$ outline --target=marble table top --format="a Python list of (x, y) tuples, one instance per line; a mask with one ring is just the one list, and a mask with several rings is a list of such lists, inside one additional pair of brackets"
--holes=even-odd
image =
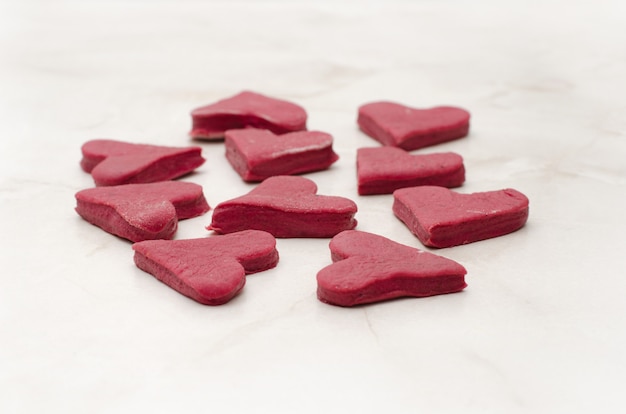
[[(626, 258), (624, 241), (626, 196), (626, 3), (617, 1), (582, 2), (412, 1), (145, 1), (79, 2), (26, 0), (0, 3), (0, 211), (2, 215), (0, 319), (0, 413), (234, 412), (557, 413), (610, 412), (622, 404), (626, 375)], [(131, 245), (87, 223), (74, 212), (76, 191), (93, 186), (92, 178), (79, 168), (80, 146), (89, 139), (102, 138), (176, 146), (200, 145), (207, 162), (184, 180), (200, 183), (211, 206), (249, 191), (254, 185), (244, 183), (225, 160), (223, 143), (200, 143), (189, 140), (190, 110), (247, 89), (296, 102), (308, 110), (308, 128), (332, 133), (340, 160), (329, 170), (304, 175), (316, 182), (321, 193), (349, 197), (358, 204), (358, 228), (418, 248), (425, 248), (391, 212), (392, 196), (358, 196), (356, 189), (356, 148), (379, 145), (356, 128), (357, 106), (374, 100), (390, 100), (416, 107), (454, 104), (472, 112), (471, 132), (467, 138), (419, 150), (423, 153), (453, 151), (464, 157), (468, 181), (458, 190), (467, 193), (512, 187), (530, 198), (530, 218), (524, 229), (503, 237), (435, 251), (466, 266), (468, 287), (461, 293), (417, 299), (402, 299), (352, 308), (333, 307), (316, 300), (316, 272), (330, 263), (328, 239), (278, 239), (280, 262), (276, 269), (249, 276), (241, 294), (222, 307), (203, 306), (181, 295), (134, 266)], [(210, 213), (180, 223), (176, 239), (209, 236)]]

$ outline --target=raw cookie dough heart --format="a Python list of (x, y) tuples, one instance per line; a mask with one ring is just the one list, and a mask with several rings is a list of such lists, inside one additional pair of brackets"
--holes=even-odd
[(220, 203), (214, 210), (211, 224), (207, 229), (222, 233), (230, 233), (246, 229), (255, 229), (267, 231), (277, 237), (285, 238), (306, 237), (318, 238), (331, 237), (342, 231), (354, 228), (358, 222), (353, 218), (358, 208), (354, 202), (344, 197), (316, 195), (317, 187), (313, 181), (300, 176), (275, 176), (267, 179), (246, 195)]
[(399, 148), (393, 147), (378, 147), (376, 148), (358, 148), (357, 153), (357, 167), (358, 191), (359, 195), (390, 194), (396, 189), (423, 185), (433, 185), (447, 187), (457, 187), (463, 184), (465, 177), (465, 171), (462, 156), (451, 152), (443, 153), (421, 154), (412, 155)]
[(84, 219), (110, 233), (134, 242), (153, 239), (171, 239), (177, 230), (178, 220), (195, 217), (203, 214), (210, 209), (203, 194), (201, 186), (193, 183), (174, 181), (165, 181), (156, 183), (140, 184), (131, 184), (116, 186), (91, 188), (78, 192), (75, 196), (77, 202), (76, 211)]
[(146, 183), (170, 180), (189, 173), (205, 162), (201, 155), (201, 147), (171, 147), (128, 143), (114, 140), (99, 139), (89, 141), (82, 146), (83, 157), (80, 164), (84, 171), (91, 174), (97, 186), (108, 186), (135, 183)]
[(306, 130), (307, 113), (302, 107), (293, 103), (248, 91), (244, 91), (232, 97), (218, 101), (214, 103), (194, 109), (191, 113), (192, 119), (192, 129), (189, 134), (193, 139), (214, 140), (223, 139), (225, 130), (250, 127), (266, 129), (278, 134), (302, 130)]
[(339, 158), (332, 148), (333, 139), (330, 134), (316, 131), (301, 131), (277, 135), (268, 130), (249, 128), (248, 129), (232, 130), (226, 131), (225, 136), (226, 157), (233, 167), (246, 182), (261, 181), (269, 177), (279, 175), (292, 175), (326, 169)]
[(529, 208), (529, 200), (525, 195), (513, 189), (463, 194), (442, 187), (428, 186), (398, 189), (394, 193), (393, 212), (419, 239), (424, 245), (439, 248), (455, 246), (495, 237), (510, 233), (524, 226), (528, 218)]
[(327, 303), (342, 306), (351, 306), (382, 301), (400, 297), (422, 297), (461, 291), (467, 286), (464, 279), (466, 272), (465, 268), (452, 260), (400, 244), (381, 236), (359, 231), (351, 230), (340, 233), (330, 241), (331, 256), (334, 263), (322, 269), (317, 275), (317, 295), (320, 300)]
[(245, 283), (245, 275), (262, 271), (275, 267), (279, 259), (275, 239), (272, 235), (261, 231), (249, 230), (242, 232), (205, 238), (182, 240), (153, 240), (140, 242), (133, 245), (135, 264), (141, 269), (153, 275), (159, 280), (180, 293), (191, 298), (200, 303), (210, 305), (218, 305), (228, 302), (242, 289)]
[(357, 122), (361, 130), (384, 145), (399, 147), (409, 151), (464, 137), (468, 134), (470, 114), (466, 110), (456, 107), (444, 106), (427, 109), (421, 109), (411, 108), (395, 102), (371, 102), (358, 108), (358, 117)]

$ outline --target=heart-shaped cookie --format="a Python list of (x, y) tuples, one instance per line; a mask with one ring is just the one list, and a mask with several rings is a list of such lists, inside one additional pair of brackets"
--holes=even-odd
[(465, 177), (465, 171), (462, 156), (451, 152), (443, 153), (421, 154), (413, 155), (397, 147), (378, 147), (376, 148), (358, 148), (357, 153), (357, 167), (358, 191), (359, 195), (390, 194), (395, 190), (401, 188), (425, 185), (433, 185), (447, 187), (457, 187), (463, 184)]
[(194, 109), (191, 113), (192, 119), (192, 129), (189, 134), (193, 139), (214, 140), (223, 139), (225, 131), (231, 129), (239, 129), (249, 127), (267, 129), (278, 134), (302, 130), (306, 129), (307, 114), (305, 110), (297, 104), (248, 91), (244, 91), (232, 97), (218, 101), (214, 103)]
[(316, 131), (300, 131), (277, 135), (268, 130), (249, 128), (243, 129), (226, 131), (225, 136), (226, 158), (243, 179), (248, 182), (261, 181), (269, 177), (279, 175), (292, 175), (326, 169), (339, 158), (332, 148), (333, 139), (330, 134)]
[(222, 233), (230, 233), (247, 229), (254, 229), (267, 231), (276, 237), (285, 238), (307, 237), (316, 238), (332, 237), (341, 231), (354, 228), (358, 222), (353, 218), (358, 208), (354, 202), (344, 197), (316, 195), (317, 187), (315, 183), (307, 178), (296, 176), (277, 176), (266, 179), (246, 195), (220, 203), (214, 210), (211, 224), (207, 229)]
[(178, 220), (195, 217), (203, 214), (210, 209), (203, 194), (201, 186), (193, 183), (174, 181), (164, 181), (155, 183), (137, 184), (92, 188), (80, 191), (75, 196), (77, 202), (76, 211), (84, 219), (110, 233), (134, 242), (155, 239), (171, 239), (177, 230)]
[(241, 232), (204, 238), (181, 240), (151, 240), (133, 244), (135, 264), (141, 269), (153, 275), (159, 280), (180, 293), (200, 303), (210, 305), (218, 305), (228, 302), (242, 289), (245, 283), (245, 275), (270, 269), (276, 266), (279, 258), (274, 237), (266, 232), (251, 230)]
[(97, 186), (107, 186), (136, 183), (146, 183), (164, 181), (180, 177), (189, 173), (204, 163), (205, 159), (201, 155), (201, 147), (171, 147), (129, 143), (114, 140), (98, 139), (89, 141), (82, 146), (82, 153), (83, 157), (80, 164), (83, 170), (91, 174)]
[(342, 306), (351, 306), (382, 301), (400, 297), (423, 297), (462, 291), (466, 286), (465, 279), (466, 269), (455, 261), (398, 243), (381, 236), (360, 231), (350, 230), (338, 234), (330, 242), (331, 257), (334, 263), (322, 269), (317, 275), (317, 295), (320, 300), (327, 303)]
[(413, 150), (464, 137), (468, 134), (470, 114), (462, 108), (447, 106), (443, 106), (426, 109), (418, 109), (392, 102), (371, 102), (358, 108), (358, 117), (357, 122), (361, 130), (384, 145), (398, 147), (408, 150)]
[(424, 245), (439, 248), (455, 246), (504, 235), (520, 229), (527, 222), (529, 211), (529, 200), (524, 194), (513, 189), (463, 194), (442, 187), (430, 186), (422, 186), (399, 189), (394, 192), (393, 212), (419, 239)]

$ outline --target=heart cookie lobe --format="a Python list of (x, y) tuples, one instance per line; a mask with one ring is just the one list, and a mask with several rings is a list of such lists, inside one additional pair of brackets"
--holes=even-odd
[(423, 186), (399, 189), (394, 192), (393, 212), (419, 239), (424, 245), (438, 248), (442, 248), (465, 244), (504, 235), (520, 229), (527, 221), (529, 213), (529, 199), (519, 191), (512, 189), (463, 194), (442, 187), (430, 186)]
[(226, 131), (225, 138), (226, 158), (245, 182), (258, 182), (275, 175), (293, 175), (326, 169), (339, 158), (332, 148), (333, 138), (330, 134), (316, 131), (301, 131), (277, 135), (268, 130), (248, 128), (249, 129), (232, 130)]
[(382, 101), (365, 104), (359, 107), (357, 122), (361, 130), (384, 145), (389, 146), (399, 147), (408, 151), (430, 146), (468, 136), (470, 115), (468, 111), (461, 108), (450, 106), (442, 106), (425, 109), (418, 109), (392, 102)]
[(82, 153), (83, 157), (80, 163), (83, 170), (91, 174), (97, 186), (109, 186), (136, 183), (147, 183), (170, 180), (188, 174), (204, 163), (205, 159), (201, 155), (202, 148), (198, 147), (170, 147), (145, 144), (138, 144), (106, 139), (97, 139), (86, 142), (82, 147)]
[(429, 185), (448, 187), (457, 187), (462, 185), (465, 180), (465, 170), (462, 156), (451, 152), (413, 155), (397, 147), (378, 147), (376, 148), (358, 148), (357, 153), (357, 167), (358, 193), (361, 195), (390, 194), (397, 189), (416, 186)]
[(458, 292), (466, 288), (465, 276), (467, 272), (463, 266), (452, 260), (395, 242), (382, 236), (354, 230), (338, 233), (330, 242), (331, 257), (334, 263), (320, 270), (317, 275), (317, 296), (322, 302), (345, 307), (377, 302), (402, 297), (423, 297)]
[(229, 301), (239, 293), (245, 284), (245, 275), (271, 269), (277, 265), (279, 258), (274, 237), (268, 233), (254, 230), (205, 238), (181, 240), (150, 240), (133, 244), (135, 266), (145, 271), (178, 292), (202, 304), (211, 305), (220, 305)]
[(294, 103), (249, 91), (244, 91), (238, 94), (211, 104), (194, 109), (191, 113), (192, 121), (192, 128), (189, 134), (192, 138), (202, 140), (220, 140), (224, 138), (225, 131), (231, 129), (240, 129), (249, 127), (269, 130), (277, 134), (281, 134), (306, 129), (307, 113), (302, 107)]
[(193, 183), (174, 181), (164, 181), (155, 183), (139, 184), (130, 184), (106, 187), (98, 187), (79, 191), (75, 196), (77, 204), (76, 211), (82, 218), (110, 233), (134, 242), (156, 239), (172, 239), (178, 227), (178, 220), (199, 216), (207, 212), (210, 208), (203, 194), (202, 187)]
[(324, 238), (331, 237), (344, 230), (352, 229), (358, 224), (354, 216), (358, 208), (353, 201), (343, 197), (318, 195), (316, 183), (306, 178), (297, 176), (275, 176), (265, 180), (246, 195), (218, 204), (214, 210), (211, 225), (206, 229), (221, 233), (230, 233), (248, 229), (254, 229), (266, 231), (279, 238)]

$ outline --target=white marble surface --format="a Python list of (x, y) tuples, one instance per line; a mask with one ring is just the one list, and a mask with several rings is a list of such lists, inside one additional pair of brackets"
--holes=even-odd
[[(579, 413), (623, 411), (626, 364), (626, 258), (624, 241), (626, 196), (626, 2), (540, 2), (456, 1), (374, 2), (203, 2), (199, 1), (53, 2), (27, 0), (0, 2), (0, 184), (2, 284), (0, 291), (0, 413), (218, 412)], [(469, 287), (463, 293), (420, 299), (404, 299), (350, 309), (325, 305), (315, 298), (315, 272), (331, 262), (326, 239), (278, 240), (281, 261), (276, 269), (250, 276), (242, 294), (223, 307), (204, 307), (178, 294), (134, 266), (130, 245), (81, 220), (74, 212), (74, 193), (93, 184), (78, 166), (81, 143), (99, 137), (167, 145), (189, 145), (190, 109), (233, 94), (245, 88), (294, 101), (308, 109), (310, 128), (332, 133), (341, 159), (331, 170), (307, 175), (317, 183), (321, 193), (348, 196), (357, 202), (359, 227), (416, 247), (422, 246), (391, 213), (391, 196), (359, 197), (356, 192), (355, 148), (377, 144), (356, 129), (356, 107), (371, 100), (388, 99), (416, 106), (460, 105), (473, 113), (470, 137), (423, 151), (456, 150), (465, 157), (467, 172), (464, 193), (512, 187), (526, 193), (532, 202), (528, 226), (506, 237), (436, 251), (465, 265)], [(211, 206), (249, 190), (224, 160), (222, 144), (202, 144), (207, 163), (186, 180), (202, 184)], [(181, 223), (177, 238), (206, 237), (210, 214)]]

